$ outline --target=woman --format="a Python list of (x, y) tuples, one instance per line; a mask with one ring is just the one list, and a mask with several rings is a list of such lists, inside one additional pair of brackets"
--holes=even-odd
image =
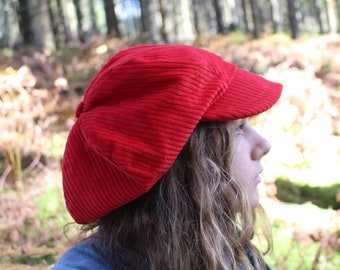
[[(63, 185), (66, 204), (68, 210), (77, 223), (84, 224), (84, 230), (91, 233), (89, 237), (65, 253), (53, 269), (210, 269), (267, 269), (263, 256), (251, 241), (254, 235), (255, 209), (261, 209), (256, 188), (261, 179), (261, 159), (270, 149), (270, 144), (249, 125), (247, 118), (258, 114), (270, 108), (280, 97), (282, 86), (239, 68), (210, 52), (190, 46), (176, 45), (141, 45), (123, 50), (110, 59), (94, 78), (76, 112), (77, 119), (69, 134), (63, 161)], [(265, 231), (269, 242), (269, 233)]]

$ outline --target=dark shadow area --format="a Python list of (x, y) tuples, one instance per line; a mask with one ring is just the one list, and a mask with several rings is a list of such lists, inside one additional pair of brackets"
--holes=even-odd
[(277, 198), (282, 201), (286, 202), (299, 204), (304, 203), (309, 201), (318, 206), (322, 208), (331, 208), (336, 210), (340, 209), (340, 182), (329, 186), (323, 186), (317, 187), (311, 186), (304, 184), (298, 183), (294, 183), (290, 181), (286, 178), (279, 178), (276, 180), (277, 194)]

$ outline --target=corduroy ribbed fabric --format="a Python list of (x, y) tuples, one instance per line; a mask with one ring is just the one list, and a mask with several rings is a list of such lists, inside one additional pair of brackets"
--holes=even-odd
[(142, 45), (123, 50), (111, 58), (96, 75), (88, 87), (83, 100), (79, 105), (76, 113), (77, 119), (69, 134), (62, 165), (64, 194), (67, 208), (76, 222), (83, 224), (90, 223), (123, 205), (128, 203), (144, 194), (169, 170), (199, 121), (223, 121), (249, 117), (260, 113), (270, 108), (279, 98), (282, 88), (280, 84), (269, 81), (257, 75), (240, 69), (236, 66), (209, 52), (195, 47), (180, 45)]

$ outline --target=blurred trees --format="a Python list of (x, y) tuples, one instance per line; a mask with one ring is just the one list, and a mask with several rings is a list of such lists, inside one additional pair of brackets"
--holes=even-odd
[[(40, 51), (47, 47), (52, 47), (55, 45), (53, 43), (49, 44), (51, 37), (51, 30), (49, 27), (49, 18), (47, 10), (47, 1), (33, 0), (29, 1), (23, 0), (19, 0), (16, 2), (8, 0), (3, 1), (6, 2), (10, 2), (16, 9), (18, 25), (22, 40), (23, 44), (31, 46), (35, 48)], [(5, 34), (10, 35), (10, 32)]]
[(179, 42), (193, 39), (201, 35), (221, 34), (226, 35), (233, 31), (240, 31), (254, 38), (259, 38), (265, 34), (281, 32), (287, 32), (295, 39), (304, 32), (315, 33), (340, 32), (340, 0), (179, 0), (29, 0), (0, 0), (0, 47), (8, 47), (19, 48), (25, 46), (32, 46), (38, 51), (58, 49), (67, 45), (79, 42), (84, 43), (97, 34), (103, 34), (119, 38), (126, 37), (139, 40), (143, 42)]
[(118, 37), (120, 37), (120, 31), (118, 25), (118, 21), (115, 9), (115, 4), (113, 0), (103, 0), (104, 4), (104, 6), (106, 21), (107, 35), (114, 35)]
[[(292, 38), (297, 38), (299, 30), (298, 28), (298, 24), (296, 10), (296, 4), (294, 0), (287, 0), (288, 8), (288, 12), (289, 22)], [(318, 17), (317, 15), (316, 17)]]

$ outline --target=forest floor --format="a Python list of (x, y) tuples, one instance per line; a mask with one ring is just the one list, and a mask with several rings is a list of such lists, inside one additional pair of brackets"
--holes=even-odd
[[(244, 68), (284, 84), (284, 93), (278, 105), (267, 113), (256, 118), (255, 125), (271, 142), (272, 150), (264, 161), (265, 171), (260, 190), (263, 204), (273, 225), (274, 253), (267, 255), (269, 264), (275, 269), (336, 269), (340, 262), (340, 99), (340, 35), (331, 35), (304, 37), (294, 41), (284, 35), (274, 35), (251, 41), (241, 34), (232, 34), (227, 37), (223, 36), (209, 37), (197, 39), (192, 44), (212, 51)], [(0, 145), (0, 269), (49, 269), (65, 250), (71, 245), (64, 233), (70, 238), (74, 238), (76, 225), (63, 226), (72, 221), (65, 209), (62, 198), (60, 164), (67, 133), (74, 121), (74, 111), (91, 79), (109, 57), (121, 49), (136, 44), (128, 40), (96, 38), (81, 46), (47, 54), (39, 54), (31, 50), (14, 51), (7, 49), (0, 51), (0, 128), (2, 135)]]

